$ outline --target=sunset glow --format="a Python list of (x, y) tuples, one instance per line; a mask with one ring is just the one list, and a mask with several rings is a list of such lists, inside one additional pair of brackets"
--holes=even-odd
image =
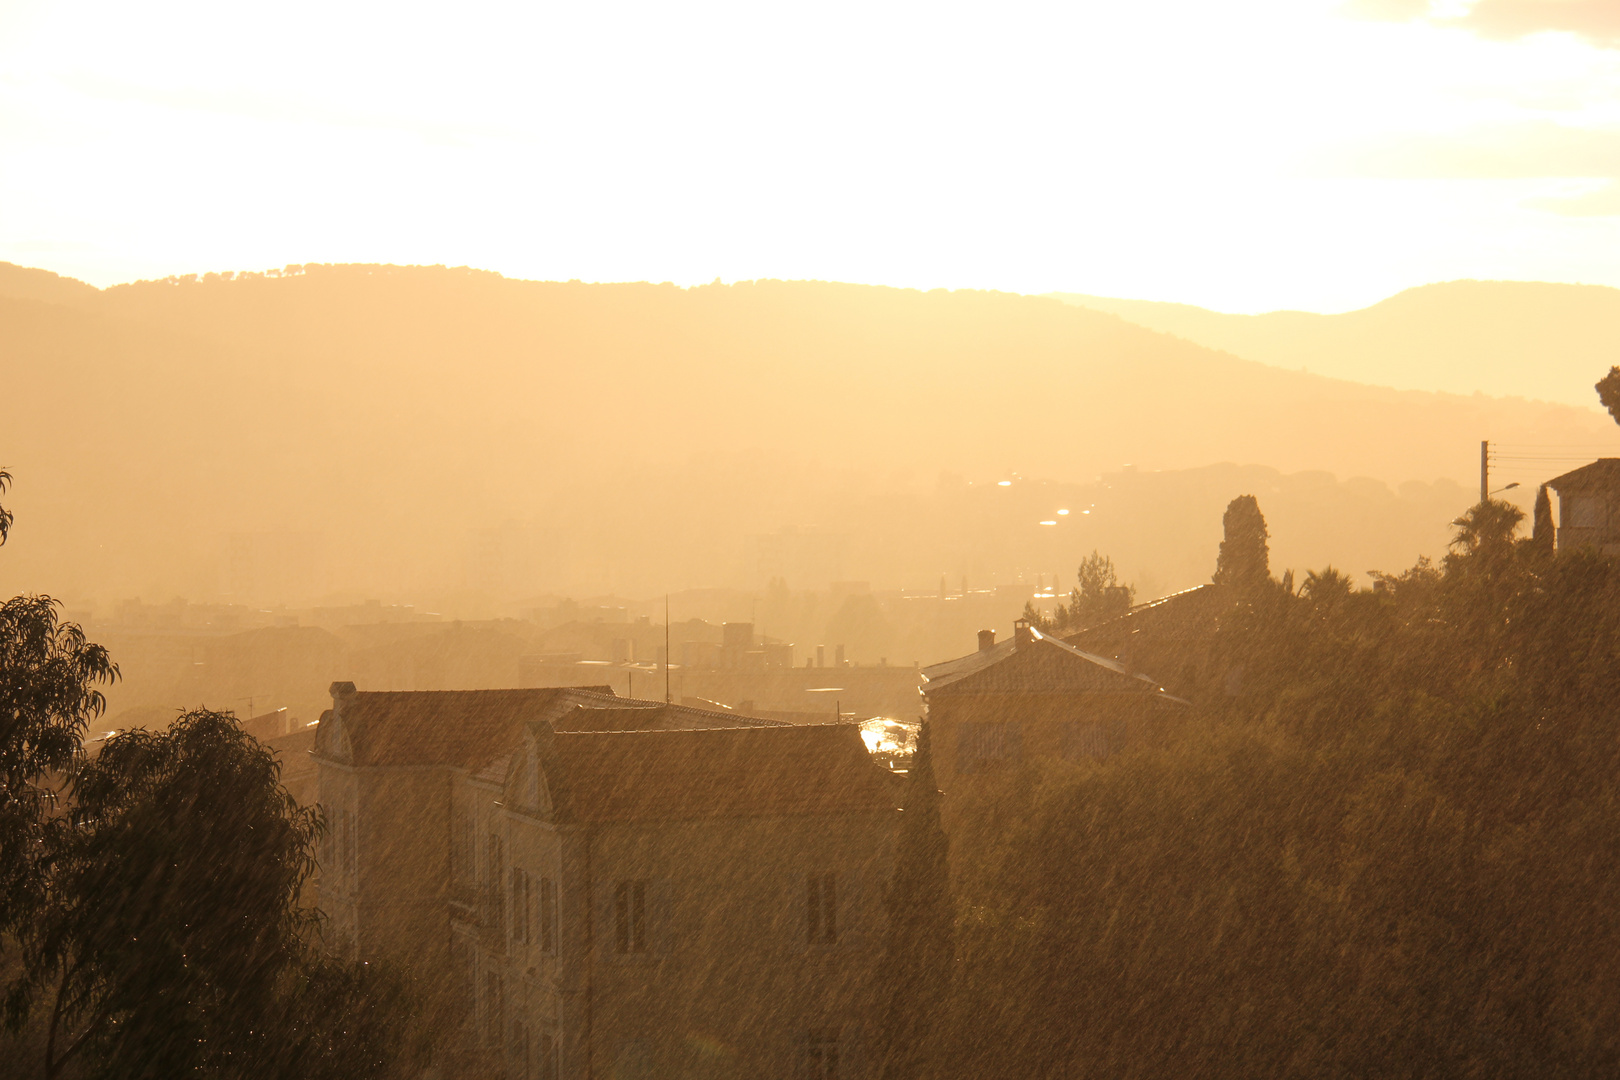
[(1423, 282), (1469, 277), (1620, 283), (1620, 58), (1608, 5), (1570, 0), (1497, 0), (1491, 5), (1265, 0), (1212, 4), (464, 5), (450, 21), (442, 7), (373, 4), (21, 3), (0, 7), (0, 260), (45, 267), (99, 284), (184, 273), (325, 261), (467, 264), (527, 278), (676, 281), (817, 278), (911, 286), (1081, 292), (1183, 301), (1234, 311), (1349, 309)]

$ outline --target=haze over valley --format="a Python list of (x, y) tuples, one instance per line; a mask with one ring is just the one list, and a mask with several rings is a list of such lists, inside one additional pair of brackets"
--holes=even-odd
[[(0, 573), (14, 590), (49, 585), (77, 607), (104, 611), (131, 597), (271, 606), (380, 599), (466, 617), (512, 615), (538, 595), (649, 597), (693, 587), (759, 591), (777, 577), (802, 590), (855, 579), (881, 589), (937, 590), (940, 578), (990, 587), (1072, 577), (1072, 563), (1094, 548), (1117, 553), (1126, 576), (1160, 592), (1207, 580), (1219, 508), (1239, 490), (1258, 490), (1275, 516), (1275, 553), (1282, 566), (1339, 562), (1357, 574), (1438, 555), (1477, 475), (1478, 443), (1620, 445), (1609, 419), (1588, 405), (1382, 388), (1255, 361), (1042, 297), (772, 281), (694, 286), (523, 282), (467, 269), (314, 265), (285, 272), (140, 283), (101, 290), (14, 266), (0, 276), (0, 353), (14, 393), (38, 406), (11, 420), (8, 461), (31, 526), (13, 540)], [(1516, 494), (1527, 499), (1542, 476), (1525, 472)]]

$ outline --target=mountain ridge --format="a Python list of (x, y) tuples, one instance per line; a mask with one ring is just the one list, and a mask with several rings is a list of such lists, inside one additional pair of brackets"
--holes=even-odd
[[(1009, 498), (1005, 517), (982, 500), (963, 518), (948, 493), (975, 484), (1052, 482), (1054, 495), (1128, 463), (1148, 472), (1235, 462), (1395, 484), (1444, 478), (1472, 483), (1479, 441), (1620, 443), (1608, 418), (1589, 408), (1381, 388), (1273, 367), (1176, 339), (1107, 314), (1020, 294), (769, 281), (703, 286), (534, 282), (448, 267), (307, 266), (301, 274), (145, 282), (74, 295), (71, 304), (0, 300), (0, 365), (17, 400), (31, 403), (0, 431), (0, 458), (19, 480), (9, 503), (20, 522), (0, 569), (17, 586), (103, 595), (275, 595), (293, 586), (319, 596), (330, 582), (389, 597), (527, 576), (520, 591), (644, 591), (692, 585), (757, 586), (768, 562), (761, 537), (792, 535), (771, 550), (832, 545), (837, 557), (792, 556), (842, 578), (913, 584), (966, 573), (976, 580), (1014, 580), (1021, 566), (1062, 567), (1089, 548), (1087, 523), (1039, 526), (1056, 508)], [(501, 537), (510, 524), (528, 538), (521, 559)], [(293, 573), (299, 558), (326, 569)]]
[(1521, 398), (1596, 408), (1592, 386), (1611, 364), (1620, 363), (1620, 290), (1605, 286), (1539, 282), (1460, 280), (1412, 287), (1360, 310), (1334, 314), (1282, 310), (1255, 315), (1229, 314), (1185, 304), (1062, 293), (1047, 294), (1068, 304), (1115, 314), (1139, 325), (1273, 366), (1298, 369), (1394, 388)]

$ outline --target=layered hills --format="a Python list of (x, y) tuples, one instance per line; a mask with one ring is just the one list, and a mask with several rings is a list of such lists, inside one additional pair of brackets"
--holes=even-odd
[(1513, 396), (1587, 406), (1594, 402), (1593, 383), (1612, 365), (1620, 362), (1620, 288), (1535, 282), (1455, 281), (1409, 289), (1365, 309), (1329, 315), (1288, 310), (1255, 315), (1226, 314), (1188, 305), (1072, 294), (1053, 294), (1068, 303), (1118, 315), (1134, 323), (1262, 363), (1395, 388)]
[[(1345, 509), (1410, 497), (1426, 508), (1399, 551), (1436, 553), (1477, 469), (1478, 443), (1620, 443), (1614, 424), (1592, 408), (1464, 394), (1400, 391), (1271, 366), (1046, 297), (779, 281), (703, 286), (522, 281), (465, 269), (349, 265), (138, 283), (99, 290), (37, 271), (0, 267), (0, 365), (7, 398), (0, 461), (16, 475), (17, 532), (0, 559), (0, 593), (30, 588), (95, 597), (223, 596), (260, 605), (339, 593), (399, 597), (469, 589), (505, 602), (530, 592), (610, 590), (629, 595), (700, 585), (755, 587), (778, 576), (797, 589), (840, 577), (931, 587), (943, 575), (993, 583), (1072, 566), (1104, 534), (1076, 505), (1100, 476), (1201, 470), (1183, 502), (1202, 522), (1115, 506), (1111, 544), (1178, 552), (1141, 569), (1167, 589), (1207, 575), (1208, 514), (1254, 477), (1206, 465), (1249, 462), (1285, 476), (1333, 474), (1305, 485), (1341, 550), (1382, 527)], [(1340, 555), (1278, 535), (1281, 556), (1320, 561)], [(1357, 502), (1344, 482), (1358, 477), (1384, 494)]]

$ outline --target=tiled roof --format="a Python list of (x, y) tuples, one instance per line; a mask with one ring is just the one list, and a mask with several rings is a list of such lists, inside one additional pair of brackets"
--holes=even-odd
[(924, 669), (924, 693), (931, 696), (983, 673), (985, 678), (973, 680), (972, 688), (1008, 692), (1144, 693), (1177, 704), (1189, 704), (1182, 699), (1169, 694), (1151, 677), (1130, 671), (1118, 661), (1088, 652), (1029, 627), (1029, 641), (1021, 646), (1015, 637), (988, 649)]
[[(410, 766), (441, 765), (476, 769), (507, 753), (519, 742), (524, 723), (552, 719), (581, 703), (606, 701), (612, 694), (574, 688), (543, 688), (506, 690), (352, 692), (339, 699), (339, 721), (348, 740), (357, 766)], [(317, 736), (317, 752), (332, 752)], [(323, 729), (329, 723), (330, 711), (321, 719)]]
[(552, 723), (557, 731), (580, 732), (637, 731), (789, 726), (788, 722), (658, 702), (639, 703), (622, 699), (612, 704), (580, 703)]
[[(469, 769), (480, 774), (507, 757), (519, 743), (524, 725), (544, 721), (561, 731), (620, 731), (785, 726), (783, 722), (615, 696), (609, 687), (553, 687), (511, 690), (350, 692), (341, 694), (339, 722), (351, 748), (356, 766), (445, 766)], [(333, 753), (318, 736), (315, 753)], [(324, 729), (331, 715), (330, 709), (322, 718)]]
[(1547, 486), (1560, 493), (1592, 488), (1620, 488), (1620, 458), (1601, 458), (1586, 465), (1547, 481)]
[(1230, 598), (1219, 585), (1203, 584), (1137, 605), (1115, 617), (1063, 636), (1064, 642), (1087, 651), (1115, 648), (1124, 637), (1140, 632), (1157, 639), (1176, 639), (1201, 636), (1212, 631), (1223, 601)]
[(899, 777), (871, 760), (856, 724), (631, 732), (557, 732), (542, 757), (558, 821), (615, 822), (891, 811), (898, 806)]

